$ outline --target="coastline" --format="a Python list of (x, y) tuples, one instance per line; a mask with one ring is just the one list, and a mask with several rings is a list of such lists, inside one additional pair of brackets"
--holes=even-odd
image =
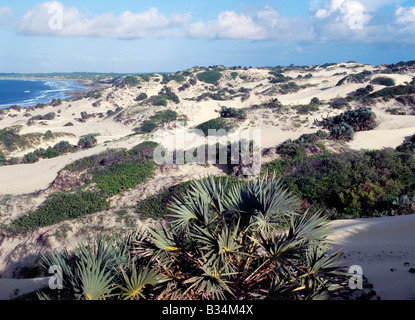
[(77, 90), (69, 91), (65, 92), (65, 99), (72, 100), (79, 98), (83, 96), (88, 92), (96, 90), (104, 89), (109, 87), (109, 85), (101, 83), (95, 83), (90, 80), (69, 80), (67, 81), (72, 81), (80, 83), (82, 86), (86, 86), (87, 88), (79, 90)]
[[(62, 100), (74, 100), (84, 96), (89, 92), (94, 90), (98, 90), (110, 87), (110, 85), (98, 82), (94, 82), (91, 80), (74, 79), (70, 79), (59, 77), (55, 78), (37, 77), (20, 77), (16, 78), (0, 77), (0, 80), (5, 80), (28, 81), (34, 80), (57, 81), (65, 81), (72, 82), (76, 86), (80, 86), (85, 88), (82, 89), (66, 91), (62, 91), (63, 96)], [(51, 100), (45, 103), (49, 104), (53, 101)], [(26, 107), (31, 107), (29, 106), (23, 106)]]

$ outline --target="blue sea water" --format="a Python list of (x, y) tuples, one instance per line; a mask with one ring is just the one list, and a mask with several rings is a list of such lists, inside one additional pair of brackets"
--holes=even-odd
[(62, 80), (42, 80), (0, 79), (0, 110), (14, 105), (18, 105), (22, 107), (26, 107), (38, 104), (39, 103), (50, 103), (54, 99), (64, 99), (68, 96), (66, 94), (71, 91), (87, 89), (87, 87), (76, 81)]

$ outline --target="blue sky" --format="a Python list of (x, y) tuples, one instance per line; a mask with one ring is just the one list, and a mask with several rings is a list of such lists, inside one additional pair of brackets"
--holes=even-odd
[(248, 66), (305, 65), (353, 61), (371, 64), (395, 63), (401, 61), (415, 60), (415, 0), (319, 0), (261, 1), (213, 0), (207, 1), (167, 0), (67, 1), (16, 0), (12, 1), (0, 1), (0, 72), (122, 72), (126, 73), (149, 72), (174, 72), (196, 66), (222, 65), (229, 66)]

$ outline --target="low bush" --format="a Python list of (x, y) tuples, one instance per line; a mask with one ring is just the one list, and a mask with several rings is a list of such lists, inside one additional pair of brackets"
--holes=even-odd
[(245, 110), (222, 106), (221, 109), (220, 113), (221, 117), (226, 118), (235, 118), (239, 120), (243, 120), (246, 119), (247, 115), (247, 113)]
[(339, 98), (334, 100), (330, 102), (329, 103), (330, 107), (336, 109), (341, 109), (349, 107), (349, 103), (347, 99), (345, 98)]
[(167, 123), (171, 121), (177, 120), (177, 114), (175, 111), (171, 110), (168, 110), (164, 111), (160, 111), (156, 112), (156, 114), (150, 117), (150, 120), (144, 120), (140, 127), (134, 129), (135, 132), (139, 134), (151, 133), (152, 132), (161, 125)]
[[(225, 134), (230, 130), (234, 128), (234, 123), (230, 120), (232, 119), (225, 119), (221, 117), (207, 121), (197, 126), (196, 125), (196, 129), (201, 130), (204, 134), (206, 137), (209, 133), (209, 130), (215, 130), (217, 131), (222, 129), (225, 130), (224, 134)], [(218, 135), (222, 133), (218, 132), (217, 132)]]
[(184, 76), (180, 74), (174, 73), (176, 74), (164, 74), (163, 77), (162, 83), (165, 84), (166, 84), (171, 81), (175, 81), (179, 83), (183, 83), (185, 80)]
[(341, 122), (339, 123), (334, 125), (331, 130), (330, 133), (330, 137), (336, 140), (341, 140), (348, 141), (352, 140), (354, 135), (354, 131), (352, 127), (348, 124), (345, 122)]
[(74, 148), (73, 144), (72, 146), (68, 141), (62, 141), (58, 143), (52, 148), (55, 150), (59, 153), (62, 154), (67, 153), (73, 150)]
[(347, 124), (352, 127), (354, 131), (365, 131), (372, 130), (376, 125), (376, 115), (370, 108), (363, 107), (353, 110), (349, 110), (339, 115), (333, 117), (323, 118), (323, 120), (317, 123), (330, 130), (335, 126), (343, 122)]
[(413, 136), (408, 137), (403, 143), (396, 148), (396, 150), (400, 152), (404, 152), (415, 153), (415, 135), (411, 135)]
[(39, 157), (33, 152), (31, 152), (23, 156), (22, 161), (22, 163), (27, 164), (31, 164), (35, 163), (39, 161)]
[(97, 140), (94, 134), (91, 134), (83, 136), (79, 139), (77, 146), (82, 149), (86, 149), (94, 147), (97, 143)]
[(156, 167), (154, 161), (147, 161), (138, 162), (132, 161), (119, 164), (113, 164), (109, 166), (104, 170), (96, 171), (93, 172), (93, 182), (96, 183), (96, 187), (102, 191), (108, 196), (112, 196), (131, 189), (142, 183), (146, 182), (152, 177)]
[(287, 188), (294, 190), (302, 198), (303, 202), (323, 208), (334, 218), (357, 217), (366, 217), (392, 214), (391, 210), (395, 210), (394, 201), (401, 196), (413, 196), (415, 183), (415, 159), (412, 153), (404, 153), (389, 149), (378, 151), (352, 151), (339, 154), (327, 153), (300, 158), (281, 158), (262, 166), (264, 171), (275, 172), (280, 176)]
[(328, 133), (322, 130), (320, 130), (315, 133), (311, 134), (305, 134), (301, 135), (298, 139), (294, 140), (289, 139), (277, 146), (277, 152), (282, 155), (288, 157), (294, 158), (303, 157), (306, 155), (306, 149), (318, 141), (326, 139), (330, 136)]
[(54, 112), (50, 112), (50, 113), (44, 115), (40, 115), (34, 116), (29, 119), (29, 121), (40, 120), (53, 120), (55, 118), (56, 114)]
[(43, 227), (55, 224), (66, 220), (80, 217), (84, 215), (109, 209), (107, 198), (103, 193), (90, 191), (80, 191), (76, 192), (61, 192), (52, 194), (35, 210), (12, 221), (12, 222), (9, 228), (13, 233), (24, 233)]
[(130, 86), (137, 86), (140, 82), (140, 81), (137, 76), (127, 76), (123, 79), (122, 83), (123, 85)]
[(379, 77), (375, 78), (369, 83), (373, 84), (386, 86), (390, 87), (391, 86), (395, 86), (395, 80), (389, 77)]
[(293, 107), (297, 112), (299, 114), (304, 115), (308, 114), (312, 112), (317, 112), (319, 109), (319, 105), (314, 103), (309, 103), (311, 104), (303, 105), (298, 105)]
[(197, 74), (197, 76), (198, 80), (206, 83), (213, 84), (214, 84), (219, 81), (222, 77), (222, 73), (220, 71), (216, 70), (209, 70), (211, 71), (207, 71)]
[(136, 101), (142, 101), (148, 98), (147, 94), (145, 93), (140, 93), (135, 100)]

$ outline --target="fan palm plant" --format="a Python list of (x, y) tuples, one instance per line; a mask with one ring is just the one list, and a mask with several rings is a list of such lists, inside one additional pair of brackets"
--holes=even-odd
[[(154, 286), (161, 282), (161, 278), (158, 274), (157, 270), (153, 269), (149, 263), (142, 268), (141, 263), (144, 265), (145, 261), (140, 261), (140, 265), (136, 265), (134, 259), (131, 259), (130, 254), (133, 236), (129, 235), (124, 239), (109, 239), (105, 237), (100, 237), (93, 245), (80, 245), (72, 252), (65, 250), (61, 252), (53, 252), (42, 256), (43, 264), (46, 271), (52, 266), (59, 266), (62, 270), (62, 290), (56, 290), (49, 292), (39, 292), (37, 296), (41, 299), (82, 300), (129, 299), (137, 299), (145, 296), (142, 292), (145, 286)], [(133, 239), (138, 240), (139, 236), (135, 235)]]
[(151, 230), (148, 235), (135, 241), (135, 247), (132, 253), (138, 258), (148, 258), (168, 281), (160, 297), (164, 299), (270, 299), (274, 298), (297, 299), (308, 299), (323, 298), (333, 294), (334, 285), (344, 283), (345, 274), (340, 262), (341, 252), (329, 253), (330, 246), (327, 241), (328, 231), (324, 218), (320, 212), (306, 212), (301, 214), (298, 199), (282, 187), (281, 181), (274, 176), (265, 175), (249, 182), (240, 182), (227, 189), (226, 182), (209, 177), (192, 183), (187, 193), (173, 200), (170, 206), (172, 213), (172, 223), (168, 228)]

